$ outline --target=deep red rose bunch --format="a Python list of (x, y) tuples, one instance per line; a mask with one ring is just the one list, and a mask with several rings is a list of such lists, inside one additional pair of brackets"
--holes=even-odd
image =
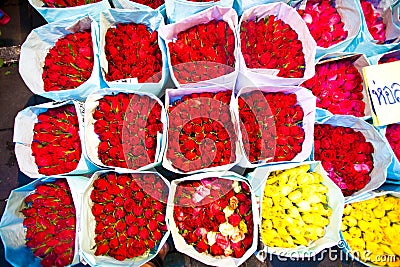
[(351, 115), (359, 117), (365, 116), (365, 103), (363, 100), (363, 79), (361, 75), (350, 59), (341, 59), (339, 60), (331, 61), (316, 65), (316, 72), (313, 78), (308, 80), (301, 85), (309, 89), (310, 89), (317, 98), (317, 107), (327, 110), (334, 114)]
[(163, 180), (155, 174), (150, 173), (134, 174), (118, 174), (113, 172), (109, 172), (98, 177), (93, 184), (93, 189), (90, 196), (93, 203), (91, 210), (96, 222), (95, 231), (95, 256), (103, 255), (112, 257), (120, 261), (137, 257), (142, 255), (156, 248), (167, 229), (165, 218), (165, 214), (168, 192), (169, 189)]
[(115, 28), (109, 28), (106, 33), (105, 38), (105, 45), (104, 49), (108, 63), (108, 71), (105, 77), (107, 81), (111, 81), (132, 78), (137, 78), (139, 83), (151, 82), (156, 83), (161, 80), (162, 72), (162, 56), (158, 41), (158, 35), (157, 31), (152, 31), (143, 24), (130, 23), (128, 24), (118, 23)]
[(347, 127), (338, 126), (334, 126), (327, 124), (315, 125), (314, 146), (314, 154), (315, 160), (320, 160), (329, 177), (342, 191), (345, 196), (349, 196), (365, 187), (370, 180), (370, 174), (373, 168), (373, 159), (372, 155), (374, 148), (371, 143), (366, 141), (366, 139), (362, 133)]
[(42, 0), (43, 3), (45, 7), (54, 8), (59, 8), (72, 7), (84, 5), (94, 3), (102, 1), (100, 0)]
[(262, 160), (268, 159), (273, 162), (284, 161), (291, 161), (302, 149), (302, 145), (304, 141), (305, 135), (302, 125), (304, 114), (302, 107), (297, 102), (297, 96), (293, 93), (267, 93), (256, 90), (248, 93), (242, 94), (238, 97), (238, 105), (240, 122), (240, 127), (242, 134), (242, 140), (247, 158), (252, 163)]
[(396, 158), (400, 161), (400, 125), (398, 124), (392, 124), (387, 126), (385, 135), (391, 147), (395, 154)]
[(216, 78), (232, 72), (235, 64), (235, 58), (234, 54), (235, 44), (235, 39), (234, 34), (228, 23), (222, 20), (213, 20), (207, 23), (194, 26), (177, 34), (177, 39), (168, 44), (171, 62), (175, 76), (179, 83), (192, 83)]
[(32, 153), (34, 157), (39, 173), (45, 175), (51, 175), (67, 173), (76, 169), (81, 158), (82, 151), (79, 133), (79, 124), (77, 114), (73, 104), (63, 106), (49, 109), (37, 116), (38, 122), (34, 124), (33, 135), (33, 141), (31, 145)]
[(394, 57), (381, 57), (383, 58), (379, 59), (378, 64), (388, 63), (392, 62), (399, 61), (399, 58), (397, 57), (392, 56)]
[(311, 34), (316, 42), (318, 46), (326, 48), (329, 47), (346, 39), (348, 35), (348, 31), (344, 29), (344, 24), (340, 15), (334, 6), (330, 2), (329, 0), (312, 0), (308, 1), (304, 10), (301, 9), (297, 10), (300, 15), (306, 23), (309, 29)]
[(78, 32), (69, 34), (59, 39), (46, 55), (43, 69), (42, 78), (44, 82), (44, 91), (56, 91), (72, 89), (76, 88), (88, 80), (92, 73), (94, 62), (93, 46), (91, 32), (88, 30)]
[(375, 8), (372, 3), (366, 0), (360, 0), (362, 9), (367, 25), (368, 30), (372, 36), (374, 40), (378, 41), (378, 43), (384, 43), (386, 40), (386, 26), (383, 22), (383, 19), (381, 15)]
[(20, 211), (24, 216), (23, 225), (26, 229), (26, 246), (32, 250), (35, 256), (41, 258), (41, 265), (44, 267), (50, 267), (54, 266), (61, 267), (70, 265), (73, 259), (75, 248), (76, 220), (76, 213), (71, 193), (68, 184), (65, 179), (59, 179), (54, 182), (40, 185), (37, 186), (34, 193), (27, 196), (24, 200), (26, 207)]
[(240, 27), (240, 33), (241, 49), (247, 68), (276, 69), (280, 70), (277, 76), (289, 78), (299, 78), (304, 76), (305, 66), (305, 57), (303, 51), (303, 44), (298, 38), (298, 34), (287, 24), (273, 15), (260, 19), (243, 21)]
[(129, 0), (133, 2), (134, 2), (151, 7), (151, 8), (156, 9), (162, 5), (163, 5), (165, 1), (163, 0)]
[(166, 156), (171, 163), (173, 167), (184, 172), (188, 172), (205, 168), (225, 165), (235, 162), (236, 158), (236, 139), (235, 128), (233, 123), (229, 104), (232, 92), (231, 90), (228, 90), (215, 93), (208, 92), (200, 93), (194, 93), (186, 95), (172, 103), (168, 110), (169, 116), (168, 141)]
[(162, 106), (154, 99), (145, 95), (119, 93), (116, 95), (106, 95), (98, 101), (98, 106), (92, 115), (95, 120), (94, 129), (100, 140), (98, 147), (98, 156), (102, 163), (108, 166), (136, 169), (154, 162), (156, 153), (157, 143), (157, 134), (163, 132), (163, 124), (161, 121)]
[(184, 238), (188, 245), (192, 246), (200, 253), (205, 253), (215, 256), (228, 256), (236, 258), (241, 258), (251, 246), (253, 242), (253, 222), (252, 203), (250, 190), (247, 184), (243, 182), (213, 177), (214, 178), (206, 178), (199, 181), (185, 181), (178, 184), (176, 190), (174, 198), (174, 204), (173, 217), (180, 234)]

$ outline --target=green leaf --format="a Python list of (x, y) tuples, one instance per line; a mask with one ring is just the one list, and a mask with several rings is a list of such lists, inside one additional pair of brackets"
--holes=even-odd
[(6, 70), (5, 75), (7, 75), (11, 74), (11, 71), (7, 71)]
[(1, 57), (0, 59), (0, 68), (3, 67), (4, 63), (4, 61)]

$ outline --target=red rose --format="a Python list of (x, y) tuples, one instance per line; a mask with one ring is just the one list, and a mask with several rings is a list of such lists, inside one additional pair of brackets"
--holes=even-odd
[(196, 250), (200, 253), (208, 251), (209, 246), (207, 244), (204, 239), (201, 239), (196, 245)]
[(224, 255), (224, 251), (219, 245), (215, 244), (213, 244), (210, 248), (211, 255), (216, 256)]
[(152, 231), (156, 231), (154, 230), (158, 229), (158, 224), (155, 220), (151, 220), (148, 224), (148, 226), (151, 232)]
[(131, 225), (130, 227), (129, 225), (127, 232), (128, 236), (133, 237), (135, 237), (139, 232), (139, 230), (137, 226)]
[(235, 213), (233, 214), (232, 215), (228, 217), (228, 220), (231, 225), (235, 227), (239, 225), (240, 224), (241, 218), (238, 214)]
[(139, 232), (139, 235), (141, 239), (146, 240), (148, 239), (149, 235), (149, 233), (147, 229), (145, 228), (141, 228)]

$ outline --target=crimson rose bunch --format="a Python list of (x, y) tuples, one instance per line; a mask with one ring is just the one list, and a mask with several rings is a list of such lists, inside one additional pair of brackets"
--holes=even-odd
[(240, 33), (241, 49), (247, 68), (279, 69), (278, 76), (289, 78), (299, 78), (304, 76), (305, 64), (305, 57), (303, 51), (303, 44), (298, 38), (298, 34), (287, 24), (273, 15), (260, 19), (243, 21), (240, 27)]
[(45, 7), (54, 8), (59, 8), (72, 7), (84, 5), (94, 3), (102, 1), (100, 0), (41, 0), (43, 3)]
[(175, 76), (179, 83), (192, 83), (216, 78), (232, 72), (235, 64), (234, 50), (235, 48), (235, 37), (233, 32), (228, 23), (222, 20), (213, 20), (207, 23), (194, 26), (177, 34), (177, 39), (168, 44), (171, 62)]
[(44, 91), (55, 91), (72, 89), (76, 88), (88, 80), (92, 73), (94, 62), (93, 44), (90, 30), (87, 30), (69, 34), (59, 39), (46, 55), (43, 69), (42, 78), (44, 82)]
[(387, 126), (385, 135), (391, 147), (395, 154), (396, 158), (400, 161), (400, 124), (392, 124)]
[(306, 6), (304, 10), (300, 9), (299, 8), (298, 12), (305, 22), (318, 46), (326, 48), (329, 47), (346, 39), (348, 35), (348, 31), (344, 29), (344, 24), (340, 15), (334, 6), (333, 7), (329, 0), (308, 0)]
[(156, 248), (167, 229), (165, 218), (166, 203), (167, 203), (168, 188), (164, 181), (158, 176), (152, 173), (132, 174), (118, 174), (113, 172), (109, 172), (102, 175), (95, 180), (93, 184), (93, 188), (90, 197), (93, 203), (91, 210), (96, 222), (95, 230), (96, 256), (104, 255), (112, 257), (120, 261), (137, 257), (142, 255)]
[(309, 89), (310, 89), (317, 98), (317, 107), (327, 110), (334, 114), (351, 115), (359, 117), (365, 116), (365, 105), (363, 91), (363, 78), (355, 66), (351, 59), (341, 59), (339, 60), (331, 61), (316, 65), (316, 72), (313, 78), (308, 80), (301, 85)]
[(152, 31), (145, 26), (147, 25), (132, 23), (126, 24), (118, 23), (115, 28), (109, 28), (106, 33), (105, 38), (105, 52), (108, 63), (108, 71), (105, 77), (107, 81), (111, 81), (132, 78), (137, 78), (139, 83), (149, 82), (156, 83), (161, 80), (162, 60), (161, 51), (158, 42), (158, 35), (157, 31)]
[(75, 247), (76, 221), (76, 213), (71, 193), (68, 184), (65, 179), (59, 179), (54, 182), (45, 184), (38, 185), (33, 193), (27, 196), (24, 200), (26, 207), (20, 211), (24, 216), (23, 225), (26, 229), (26, 246), (32, 250), (35, 256), (41, 258), (41, 265), (44, 267), (50, 267), (54, 266), (61, 267), (66, 266), (71, 264), (73, 259)]
[(98, 147), (98, 156), (102, 163), (108, 166), (136, 169), (147, 165), (154, 162), (156, 153), (157, 143), (157, 134), (163, 132), (163, 124), (161, 121), (162, 106), (154, 99), (146, 95), (119, 93), (116, 95), (106, 95), (98, 101), (98, 106), (92, 115), (95, 120), (94, 129), (100, 140)]
[(81, 158), (82, 151), (79, 133), (79, 124), (77, 114), (73, 104), (69, 104), (55, 108), (51, 108), (37, 116), (38, 122), (34, 124), (33, 135), (33, 141), (31, 145), (32, 153), (34, 157), (39, 173), (45, 175), (51, 175), (67, 173), (76, 169)]
[(165, 1), (163, 0), (129, 0), (133, 2), (134, 2), (151, 7), (151, 8), (156, 9), (162, 5), (163, 5)]
[(304, 114), (302, 107), (297, 102), (297, 96), (293, 93), (267, 93), (256, 90), (248, 93), (242, 94), (238, 97), (238, 103), (241, 132), (242, 132), (242, 140), (247, 158), (252, 163), (262, 160), (268, 159), (273, 162), (284, 161), (291, 161), (302, 149), (302, 145), (304, 141), (305, 135), (302, 125)]
[(375, 8), (372, 3), (366, 0), (360, 0), (362, 9), (368, 29), (374, 40), (378, 41), (378, 43), (384, 43), (386, 40), (386, 26), (383, 22), (383, 19), (381, 15)]
[(211, 178), (205, 178), (199, 181), (188, 181), (180, 182), (177, 186), (174, 198), (174, 204), (173, 217), (180, 234), (188, 244), (192, 246), (200, 253), (206, 253), (215, 256), (228, 256), (236, 258), (241, 258), (251, 246), (253, 242), (253, 219), (251, 195), (249, 186), (244, 182), (213, 177)]
[(168, 111), (169, 115), (168, 144), (166, 157), (171, 163), (173, 167), (184, 172), (188, 172), (205, 168), (225, 165), (235, 162), (236, 140), (235, 128), (233, 123), (229, 104), (232, 92), (231, 90), (228, 90), (215, 93), (210, 92), (196, 93), (185, 95), (171, 104)]
[(371, 143), (366, 141), (366, 139), (362, 133), (347, 127), (338, 126), (334, 126), (327, 124), (315, 124), (314, 147), (314, 154), (315, 160), (320, 160), (330, 179), (337, 184), (345, 196), (349, 196), (365, 187), (370, 180), (370, 174), (373, 168), (373, 159), (372, 155), (374, 148)]

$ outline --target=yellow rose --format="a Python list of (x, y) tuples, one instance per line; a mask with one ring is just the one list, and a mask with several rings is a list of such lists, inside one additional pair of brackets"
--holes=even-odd
[(226, 218), (230, 217), (234, 212), (234, 211), (230, 206), (226, 206), (223, 210), (224, 213)]
[(230, 206), (233, 210), (237, 208), (238, 206), (239, 200), (234, 196), (232, 196), (229, 200), (229, 204)]
[(295, 190), (293, 191), (288, 195), (288, 199), (293, 202), (296, 203), (297, 203), (302, 200), (302, 194), (299, 190)]

